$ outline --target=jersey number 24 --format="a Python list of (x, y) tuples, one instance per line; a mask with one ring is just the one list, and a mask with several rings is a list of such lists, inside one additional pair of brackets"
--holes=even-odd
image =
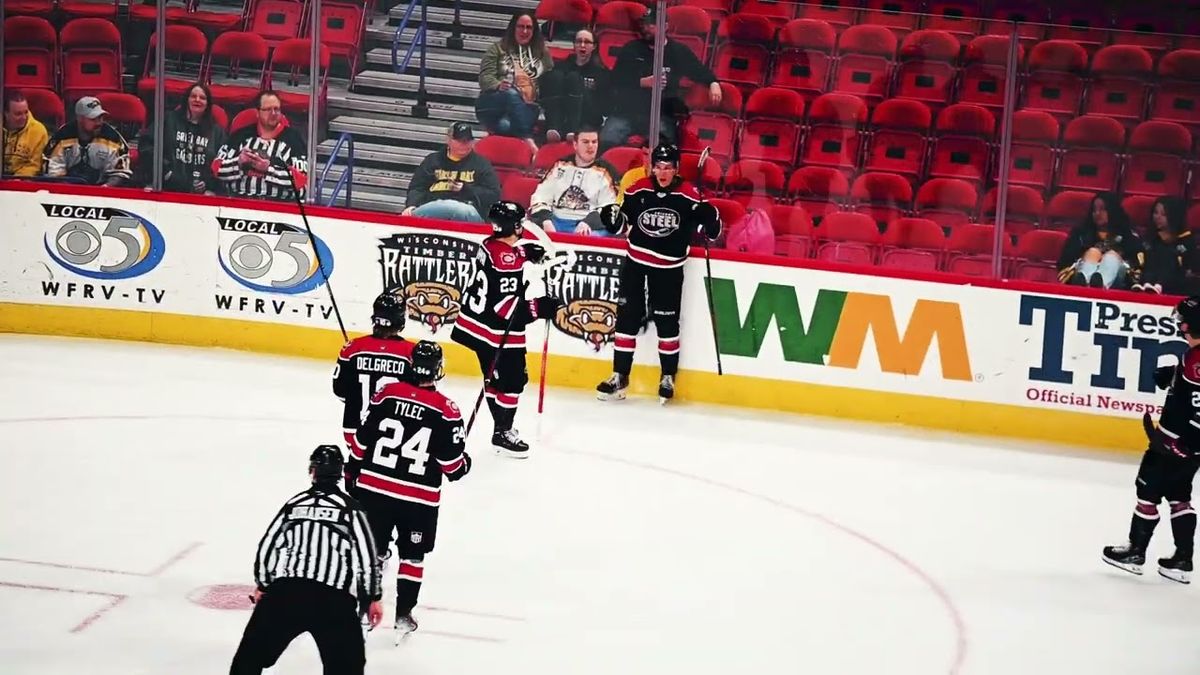
[(430, 427), (421, 427), (405, 441), (405, 427), (399, 420), (392, 418), (383, 418), (380, 423), (379, 428), (381, 435), (375, 445), (372, 461), (376, 464), (391, 469), (396, 469), (401, 458), (408, 460), (408, 473), (415, 475), (424, 475), (430, 455), (428, 448), (432, 431)]

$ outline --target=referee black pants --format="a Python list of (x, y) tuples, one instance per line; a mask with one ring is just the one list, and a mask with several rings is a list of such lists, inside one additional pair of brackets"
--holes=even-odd
[(302, 633), (309, 632), (317, 645), (322, 661), (325, 675), (362, 675), (365, 665), (364, 640), (356, 601), (347, 593), (311, 580), (285, 577), (271, 584), (255, 607), (233, 660), (230, 675), (260, 675), (265, 668), (272, 667), (293, 639)]

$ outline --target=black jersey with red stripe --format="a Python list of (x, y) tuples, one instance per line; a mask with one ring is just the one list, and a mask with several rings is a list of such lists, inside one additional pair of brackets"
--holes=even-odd
[(453, 481), (465, 474), (468, 469), (464, 455), (465, 435), (461, 412), (454, 402), (436, 390), (402, 382), (384, 386), (371, 400), (366, 417), (357, 431), (351, 453), (360, 463), (356, 487), (389, 497), (434, 507), (439, 505), (443, 476)]
[(498, 348), (511, 319), (511, 329), (503, 343), (505, 349), (522, 349), (526, 348), (525, 327), (532, 319), (524, 293), (523, 266), (527, 259), (526, 249), (490, 237), (483, 242), (478, 253), (473, 278), (464, 290), (460, 312), (451, 335), (452, 340), (477, 351), (481, 348)]
[(341, 350), (333, 376), (333, 393), (344, 402), (343, 419), (343, 433), (348, 446), (352, 446), (354, 433), (366, 411), (372, 395), (385, 385), (401, 381), (411, 362), (411, 354), (414, 344), (402, 338), (379, 338), (372, 336), (362, 336), (348, 342)]
[(1179, 440), (1181, 445), (1191, 454), (1200, 455), (1200, 347), (1192, 347), (1187, 350), (1175, 370), (1175, 374), (1169, 387), (1159, 425), (1160, 430), (1169, 437)]
[(689, 182), (678, 178), (666, 187), (659, 186), (648, 176), (636, 182), (627, 190), (621, 209), (628, 222), (628, 258), (650, 267), (671, 268), (682, 266), (686, 260), (693, 236), (704, 226), (707, 231), (715, 224), (715, 233), (709, 233), (709, 239), (716, 239), (720, 231), (714, 208), (703, 200), (696, 187)]

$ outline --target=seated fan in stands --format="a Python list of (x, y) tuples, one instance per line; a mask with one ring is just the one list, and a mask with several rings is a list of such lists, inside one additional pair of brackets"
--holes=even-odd
[(41, 175), (43, 160), (43, 152), (48, 140), (48, 133), (45, 126), (35, 118), (24, 95), (16, 90), (8, 90), (4, 96), (4, 126), (3, 175), (28, 178)]
[(45, 177), (57, 179), (68, 179), (93, 185), (122, 186), (129, 182), (132, 174), (129, 147), (119, 131), (107, 121), (107, 112), (96, 97), (84, 96), (75, 103), (75, 120), (58, 129), (50, 139), (45, 149), (46, 168)]
[(482, 223), (491, 205), (500, 198), (501, 186), (493, 165), (487, 158), (474, 151), (475, 140), (472, 127), (467, 122), (455, 122), (448, 131), (446, 147), (427, 156), (413, 174), (407, 193), (405, 215), (456, 221)]
[(616, 171), (608, 162), (598, 158), (599, 134), (595, 128), (582, 127), (575, 132), (574, 154), (559, 160), (551, 167), (531, 197), (530, 220), (547, 231), (572, 232), (576, 234), (609, 236), (607, 230), (601, 225), (598, 208), (617, 202)]
[[(212, 164), (219, 150), (225, 143), (228, 134), (214, 119), (210, 91), (204, 83), (196, 82), (190, 86), (183, 104), (167, 113), (164, 123), (162, 150), (163, 156), (163, 189), (174, 192), (216, 194), (223, 192), (223, 187), (212, 171)], [(138, 171), (142, 184), (152, 184), (154, 137), (153, 124), (149, 124), (139, 138), (138, 147), (142, 159), (138, 162)]]
[(513, 15), (501, 39), (491, 45), (481, 58), (479, 78), (480, 93), (476, 103), (476, 115), (480, 122), (490, 133), (526, 139), (533, 146), (532, 133), (539, 114), (540, 79), (553, 68), (552, 58), (532, 12), (522, 11)]
[(541, 98), (546, 120), (546, 140), (550, 143), (562, 141), (562, 134), (566, 134), (566, 141), (573, 141), (573, 131), (583, 123), (600, 129), (607, 106), (609, 71), (601, 62), (595, 48), (595, 38), (591, 31), (584, 29), (575, 34), (573, 52), (555, 63), (553, 70), (543, 76)]
[(1186, 227), (1185, 204), (1181, 199), (1170, 197), (1160, 197), (1154, 203), (1151, 210), (1151, 220), (1154, 230), (1147, 234), (1145, 260), (1140, 278), (1131, 290), (1176, 295), (1195, 295), (1200, 293), (1200, 251), (1192, 233)]
[(1130, 227), (1129, 220), (1118, 199), (1110, 193), (1100, 193), (1092, 200), (1090, 209), (1084, 221), (1070, 232), (1058, 261), (1059, 277), (1064, 283), (1102, 288), (1128, 288), (1140, 267), (1144, 249), (1141, 241)]

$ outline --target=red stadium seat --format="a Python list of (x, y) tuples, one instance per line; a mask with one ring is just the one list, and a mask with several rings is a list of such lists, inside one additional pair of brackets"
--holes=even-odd
[(1026, 50), (1043, 39), (1049, 18), (1046, 4), (1040, 0), (1007, 0), (1002, 4), (993, 6), (990, 18), (984, 18), (981, 34), (988, 35), (1012, 36), (1015, 22), (1017, 36), (1021, 44)]
[(680, 147), (682, 151), (700, 153), (706, 147), (711, 149), (712, 156), (721, 161), (727, 161), (733, 158), (737, 126), (737, 122), (729, 116), (709, 113), (691, 113), (680, 131)]
[(785, 188), (785, 180), (783, 170), (776, 164), (766, 161), (750, 159), (741, 159), (731, 164), (724, 177), (725, 190), (730, 198), (744, 205), (758, 198), (765, 198), (772, 201), (782, 196)]
[(621, 146), (611, 148), (604, 152), (602, 158), (616, 169), (618, 173), (618, 179), (631, 169), (635, 167), (644, 165), (643, 150), (639, 148)]
[(221, 129), (227, 129), (229, 125), (229, 117), (226, 111), (220, 105), (213, 104), (211, 110), (213, 116), (213, 120)]
[(941, 227), (933, 221), (921, 218), (900, 218), (889, 223), (882, 237), (882, 248), (880, 258), (880, 266), (889, 268), (928, 272), (940, 270), (945, 255), (946, 237)]
[(46, 19), (34, 16), (10, 16), (4, 20), (4, 85), (8, 88), (26, 89), (33, 88), (56, 89), (59, 84), (56, 67), (58, 60), (58, 36), (53, 26)]
[(1093, 78), (1088, 91), (1084, 112), (1103, 115), (1128, 122), (1134, 122), (1143, 118), (1153, 67), (1153, 62), (1149, 52), (1141, 47), (1133, 45), (1113, 45), (1100, 49), (1095, 55), (1092, 68)]
[(780, 205), (773, 205), (769, 211), (773, 229), (775, 233), (775, 251), (776, 255), (798, 258), (808, 258), (811, 252), (813, 233), (812, 219), (804, 208), (798, 206)]
[(869, 25), (855, 25), (845, 30), (839, 40), (839, 62), (834, 80), (833, 91), (856, 95), (873, 103), (887, 97), (897, 45), (895, 35), (885, 27)]
[(248, 23), (248, 31), (256, 34), (263, 38), (269, 46), (274, 47), (289, 39), (296, 38), (301, 34), (307, 12), (307, 3), (293, 0), (254, 0), (254, 7)]
[(893, 32), (898, 40), (902, 40), (906, 35), (916, 30), (922, 7), (920, 0), (867, 0), (866, 7), (863, 11), (861, 23), (886, 27)]
[(783, 0), (741, 0), (738, 9), (739, 13), (755, 14), (766, 18), (776, 27), (782, 26), (794, 18), (796, 3)]
[[(208, 42), (203, 32), (196, 27), (185, 25), (166, 25), (166, 52), (163, 59), (169, 70), (164, 75), (164, 90), (168, 100), (175, 100), (184, 96), (192, 84), (201, 79), (205, 68), (205, 60), (208, 49)], [(138, 82), (137, 88), (139, 95), (148, 100), (153, 99), (156, 85), (154, 68), (158, 37), (157, 33), (153, 33), (150, 38), (148, 51), (142, 75)]]
[(493, 135), (489, 135), (480, 139), (475, 146), (475, 151), (488, 160), (497, 168), (504, 167), (520, 172), (529, 172), (532, 168), (533, 150), (524, 140), (512, 137)]
[(215, 102), (232, 109), (241, 108), (251, 104), (264, 85), (269, 52), (268, 44), (262, 36), (249, 32), (230, 32), (219, 35), (213, 42), (206, 75)]
[(1091, 209), (1092, 203), (1095, 197), (1095, 192), (1063, 191), (1054, 195), (1048, 203), (1042, 221), (1043, 228), (1067, 231), (1084, 221)]
[(938, 30), (920, 30), (906, 36), (900, 48), (900, 61), (897, 70), (897, 83), (895, 95), (922, 101), (936, 109), (952, 100), (953, 86), (958, 73), (955, 64), (962, 46), (951, 34)]
[(539, 147), (534, 156), (533, 164), (534, 170), (538, 175), (542, 175), (547, 171), (559, 160), (568, 157), (573, 157), (574, 153), (574, 147), (572, 143), (564, 141), (548, 143)]
[(637, 30), (641, 18), (646, 12), (646, 5), (628, 0), (611, 0), (599, 6), (596, 12), (594, 25), (597, 30), (610, 29), (633, 32)]
[(97, 18), (110, 20), (115, 20), (119, 10), (118, 0), (58, 0), (58, 10), (69, 19), (84, 18)]
[(844, 27), (849, 26), (856, 21), (857, 7), (857, 0), (817, 0), (816, 2), (796, 3), (796, 18), (816, 19), (825, 21), (835, 26)]
[(826, 261), (862, 265), (875, 265), (882, 237), (875, 222), (871, 217), (858, 213), (839, 212), (829, 214), (820, 225), (820, 236), (815, 255), (817, 259)]
[(957, 179), (943, 178), (936, 178), (923, 183), (918, 190), (915, 200), (915, 210), (918, 215), (936, 222), (947, 231), (968, 222), (978, 203), (978, 195), (975, 188), (971, 183)]
[(1125, 131), (1120, 123), (1110, 118), (1097, 115), (1086, 115), (1074, 119), (1067, 125), (1063, 139), (1064, 151), (1059, 178), (1056, 183), (1058, 187), (1075, 190), (1110, 191), (1116, 188), (1120, 166), (1118, 153), (1124, 147)]
[(902, 174), (915, 181), (924, 171), (927, 146), (926, 139), (932, 123), (932, 113), (923, 102), (905, 99), (894, 98), (883, 101), (876, 109), (872, 120), (873, 132), (864, 170), (888, 172)]
[(1138, 46), (1149, 52), (1152, 57), (1159, 57), (1171, 48), (1172, 37), (1168, 34), (1176, 31), (1170, 12), (1151, 4), (1143, 8), (1135, 5), (1122, 6), (1116, 17), (1116, 26), (1119, 30), (1112, 32), (1113, 44)]
[(103, 108), (107, 112), (110, 123), (114, 125), (127, 140), (136, 139), (141, 130), (146, 127), (147, 117), (146, 107), (140, 99), (134, 95), (116, 92), (102, 92), (97, 95)]
[(804, 99), (796, 91), (773, 87), (755, 90), (747, 102), (744, 115), (746, 120), (740, 136), (739, 157), (746, 159), (758, 159), (790, 166), (794, 161), (799, 141), (799, 132), (804, 114)]
[(864, 173), (856, 178), (851, 187), (851, 197), (852, 207), (855, 212), (870, 216), (880, 229), (886, 227), (891, 221), (901, 218), (912, 209), (913, 191), (911, 183), (902, 176), (886, 173)]
[[(951, 233), (947, 242), (947, 255), (945, 268), (947, 272), (972, 276), (986, 277), (991, 276), (995, 245), (995, 230), (994, 225), (968, 223), (957, 226)], [(1010, 240), (1006, 237), (1002, 240), (1006, 242)], [(1006, 251), (1010, 248), (1006, 246)]]
[(681, 157), (679, 174), (686, 180), (702, 188), (709, 190), (716, 190), (722, 179), (723, 173), (722, 163), (711, 156), (702, 168), (698, 164), (700, 153), (682, 152)]
[(354, 76), (357, 72), (363, 37), (367, 17), (364, 5), (360, 2), (354, 3), (323, 1), (320, 7), (321, 23), (321, 43), (328, 48), (332, 57), (344, 59), (347, 63), (350, 75), (350, 82), (352, 87)]
[(848, 199), (850, 185), (845, 173), (833, 168), (814, 166), (805, 166), (795, 171), (789, 178), (786, 190), (796, 204), (804, 208), (814, 222), (819, 224), (826, 215), (839, 210), (842, 202)]
[(501, 199), (516, 202), (528, 209), (532, 195), (539, 183), (538, 179), (530, 176), (513, 174), (506, 177), (502, 184)]
[(712, 71), (719, 81), (735, 83), (747, 90), (763, 84), (769, 71), (770, 53), (766, 46), (772, 42), (775, 30), (766, 18), (758, 15), (737, 13), (724, 18), (718, 28), (718, 43), (713, 56)]
[(1010, 164), (1009, 183), (1015, 185), (1026, 185), (1045, 190), (1051, 185), (1054, 175), (1055, 162), (1054, 155), (1060, 132), (1058, 121), (1051, 114), (1041, 111), (1021, 111), (1014, 112)]
[[(1004, 107), (1007, 78), (1007, 64), (1011, 43), (1010, 38), (1005, 36), (985, 35), (973, 39), (967, 46), (964, 58), (964, 67), (962, 73), (962, 82), (958, 97), (959, 102), (976, 104), (996, 111)], [(1024, 52), (1022, 46), (1018, 45), (1018, 63), (1023, 62)]]
[(60, 43), (62, 51), (62, 92), (67, 107), (71, 106), (80, 97), (106, 91), (121, 92), (122, 62), (121, 37), (115, 25), (109, 20), (100, 18), (82, 18), (69, 21), (60, 32)]
[(867, 121), (866, 103), (858, 96), (841, 93), (829, 93), (816, 98), (810, 111), (810, 132), (804, 148), (802, 162), (807, 165), (821, 165), (835, 167), (848, 173), (857, 167), (860, 142), (859, 127)]
[(1028, 75), (1024, 108), (1028, 110), (1043, 110), (1057, 116), (1060, 120), (1072, 117), (1079, 111), (1083, 89), (1083, 81), (1081, 75), (1087, 65), (1087, 53), (1078, 43), (1066, 40), (1049, 40), (1035, 45), (1029, 53)]
[[(307, 115), (310, 107), (309, 85), (312, 45), (310, 38), (294, 38), (282, 42), (274, 49), (266, 73), (266, 86), (278, 92), (284, 112), (299, 118)], [(318, 81), (318, 117), (322, 116), (326, 95), (330, 58), (329, 49), (322, 45), (319, 52), (319, 73), (314, 75)], [(294, 89), (284, 89), (281, 85), (284, 81)]]
[[(1031, 187), (1014, 185), (1010, 185), (1007, 194), (1006, 214), (1004, 230), (1011, 235), (1018, 235), (1038, 227), (1045, 205), (1041, 192)], [(985, 195), (982, 215), (986, 220), (995, 221), (998, 216), (998, 188), (993, 188)]]
[(1151, 218), (1153, 205), (1157, 198), (1149, 195), (1131, 195), (1121, 200), (1122, 207), (1135, 231), (1144, 238), (1150, 233), (1153, 228)]
[(973, 104), (959, 103), (945, 108), (938, 114), (936, 136), (929, 176), (934, 177), (959, 178), (979, 184), (987, 177), (990, 164), (990, 144), (995, 132), (995, 119), (987, 109)]
[(1035, 230), (1026, 233), (1018, 239), (1014, 253), (1011, 276), (1016, 280), (1058, 283), (1057, 259), (1065, 243), (1067, 236), (1065, 232), (1049, 230)]
[(703, 64), (708, 62), (709, 42), (709, 36), (711, 32), (711, 20), (708, 14), (702, 9), (686, 5), (678, 5), (667, 8), (668, 34), (671, 39), (678, 41), (689, 46)]
[(48, 130), (56, 129), (64, 124), (66, 118), (64, 104), (56, 93), (48, 89), (23, 89), (22, 92), (27, 100), (30, 110), (35, 117), (45, 125)]
[(542, 0), (538, 3), (535, 13), (535, 17), (539, 23), (543, 23), (546, 27), (548, 39), (554, 39), (560, 24), (573, 28), (592, 24), (594, 10), (591, 4), (586, 0)]
[(979, 4), (971, 0), (930, 0), (929, 5), (926, 10), (929, 15), (925, 20), (924, 25), (926, 29), (943, 31), (965, 44), (980, 33), (980, 19)]
[(798, 19), (789, 22), (780, 30), (778, 38), (779, 50), (776, 55), (770, 81), (772, 85), (796, 90), (805, 96), (806, 102), (810, 102), (817, 96), (826, 91), (833, 62), (832, 56), (837, 38), (832, 26), (826, 22), (812, 19)]
[(8, 17), (21, 16), (36, 16), (44, 18), (48, 18), (53, 14), (56, 4), (54, 0), (7, 0), (4, 4), (4, 16)]
[(1129, 161), (1126, 171), (1124, 190), (1126, 194), (1140, 194), (1154, 196), (1183, 196), (1185, 173), (1184, 158), (1190, 154), (1193, 139), (1186, 128), (1174, 122), (1152, 120), (1140, 124), (1133, 130), (1129, 145)]
[(1193, 130), (1200, 128), (1200, 50), (1178, 50), (1166, 54), (1159, 63), (1158, 68), (1159, 81), (1158, 88), (1153, 98), (1150, 114), (1151, 119), (1175, 122), (1189, 126)]

